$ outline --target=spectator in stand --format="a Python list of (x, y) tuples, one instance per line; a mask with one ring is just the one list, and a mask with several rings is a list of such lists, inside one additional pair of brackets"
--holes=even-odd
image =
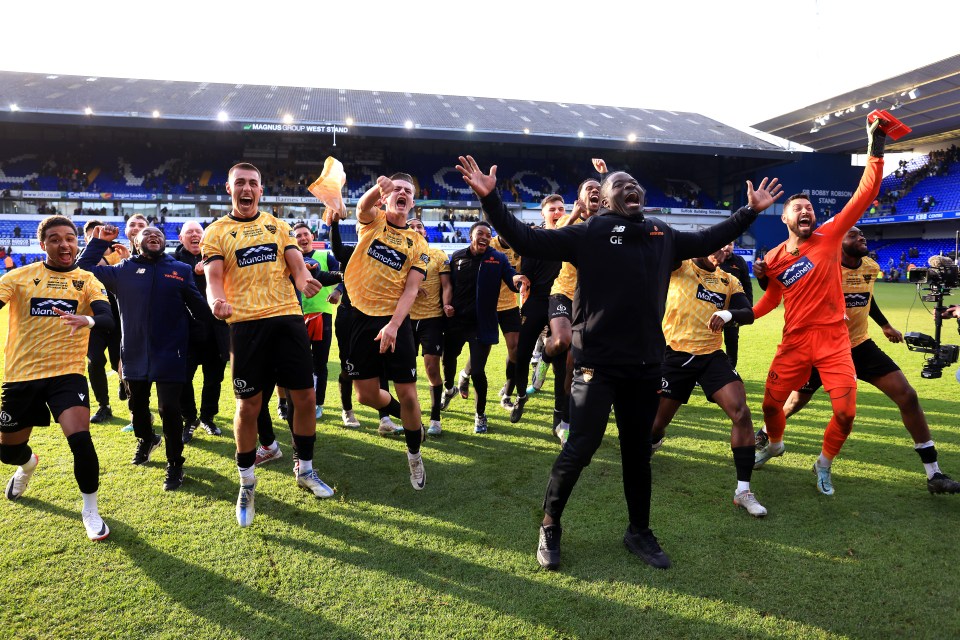
[(21, 236), (22, 231), (21, 227), (18, 225), (16, 226), (15, 226), (13, 230), (13, 234), (15, 238), (20, 238)]

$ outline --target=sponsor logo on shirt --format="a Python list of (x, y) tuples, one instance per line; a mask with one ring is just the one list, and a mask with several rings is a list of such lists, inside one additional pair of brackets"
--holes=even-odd
[(696, 299), (704, 301), (713, 305), (720, 311), (724, 308), (726, 300), (726, 296), (723, 294), (709, 290), (701, 284), (698, 284)]
[(57, 316), (53, 309), (55, 308), (68, 313), (76, 314), (78, 307), (78, 300), (68, 300), (52, 298), (31, 298), (30, 311), (30, 316)]
[(848, 308), (858, 308), (867, 307), (871, 296), (867, 293), (844, 293), (845, 305)]
[(387, 246), (378, 240), (376, 240), (370, 246), (367, 251), (367, 255), (388, 267), (396, 271), (402, 270), (407, 258), (404, 254)]
[(803, 277), (812, 271), (815, 265), (808, 257), (805, 256), (789, 267), (777, 277), (784, 287), (790, 287)]
[(245, 267), (268, 262), (276, 262), (278, 253), (278, 247), (276, 243), (257, 245), (236, 250), (236, 258), (238, 267)]
[(174, 279), (183, 282), (184, 278), (175, 272), (170, 272), (172, 273), (168, 273), (164, 274), (164, 277)]

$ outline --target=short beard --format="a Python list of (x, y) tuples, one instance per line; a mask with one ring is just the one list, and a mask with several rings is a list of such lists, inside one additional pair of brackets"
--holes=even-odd
[(164, 249), (157, 250), (155, 251), (147, 248), (141, 245), (141, 249), (140, 254), (149, 260), (153, 261), (157, 261), (164, 255), (165, 251)]

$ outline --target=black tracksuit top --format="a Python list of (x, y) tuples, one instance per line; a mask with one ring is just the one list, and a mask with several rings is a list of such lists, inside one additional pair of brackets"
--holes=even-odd
[(659, 364), (663, 359), (665, 344), (661, 326), (671, 273), (681, 260), (708, 255), (740, 236), (757, 217), (757, 213), (745, 206), (724, 221), (698, 232), (677, 232), (659, 219), (641, 216), (627, 216), (604, 208), (584, 223), (553, 230), (531, 229), (518, 220), (503, 204), (496, 190), (480, 200), (491, 225), (520, 255), (549, 260), (569, 261), (578, 268), (578, 282), (573, 303), (574, 318), (573, 353), (575, 364), (587, 367), (623, 367)]

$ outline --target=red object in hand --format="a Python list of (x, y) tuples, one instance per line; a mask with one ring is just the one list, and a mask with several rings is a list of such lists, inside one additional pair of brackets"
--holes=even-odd
[(886, 110), (875, 110), (868, 114), (867, 119), (870, 123), (879, 118), (881, 119), (880, 129), (893, 140), (897, 140), (907, 134), (911, 133), (912, 129), (893, 116)]

